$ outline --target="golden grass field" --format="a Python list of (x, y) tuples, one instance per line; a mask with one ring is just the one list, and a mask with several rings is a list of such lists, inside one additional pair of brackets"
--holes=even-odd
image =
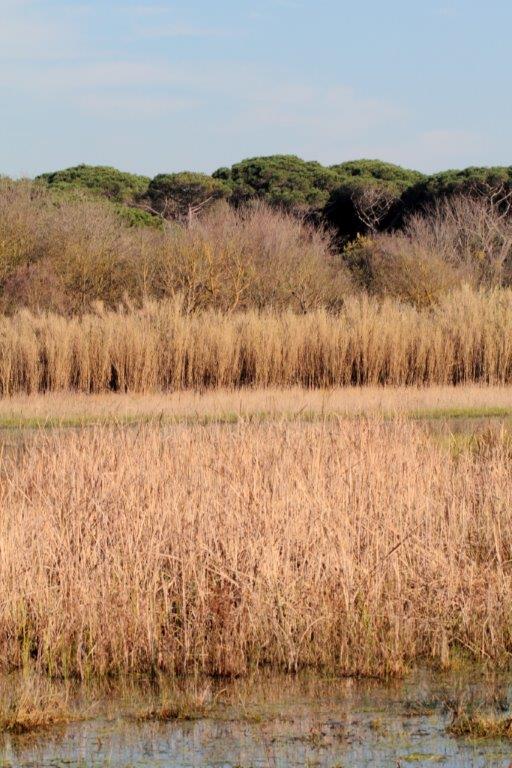
[[(512, 626), (507, 611), (511, 595), (511, 452), (509, 430), (499, 425), (512, 415), (512, 291), (480, 294), (467, 289), (426, 311), (360, 296), (347, 300), (341, 313), (247, 312), (229, 316), (212, 311), (186, 316), (178, 303), (147, 304), (140, 310), (98, 311), (77, 318), (24, 312), (0, 320), (0, 667), (83, 678), (130, 673), (241, 675), (262, 667), (288, 671), (311, 668), (347, 675), (393, 675), (425, 662), (448, 667), (463, 655), (495, 665), (507, 665), (512, 649)], [(433, 420), (449, 433), (455, 420), (467, 430), (493, 416), (493, 428), (457, 442), (433, 435)]]
[[(365, 418), (253, 422), (246, 420), (234, 424), (104, 425), (68, 430), (34, 430), (18, 451), (3, 451), (0, 469), (0, 658), (3, 669), (32, 668), (59, 676), (165, 672), (239, 675), (261, 667), (289, 670), (311, 667), (340, 674), (377, 675), (400, 674), (413, 664), (451, 665), (462, 655), (495, 665), (507, 665), (512, 649), (512, 629), (509, 608), (512, 597), (512, 451), (506, 433), (483, 434), (467, 450), (457, 451), (430, 436), (424, 424), (399, 416), (385, 420), (375, 414)], [(381, 396), (416, 405), (426, 392), (355, 392), (333, 394), (380, 404)], [(466, 401), (482, 403), (490, 390), (470, 388)], [(283, 398), (284, 393), (249, 393), (256, 408), (265, 397)], [(508, 402), (506, 390), (491, 390), (500, 403)], [(317, 392), (316, 406), (321, 412), (322, 396)], [(228, 396), (219, 392), (219, 409)]]
[(250, 311), (226, 315), (212, 310), (186, 315), (180, 302), (164, 302), (144, 305), (141, 309), (107, 311), (100, 307), (97, 312), (70, 317), (21, 311), (12, 316), (0, 316), (0, 392), (3, 396), (52, 391), (78, 391), (91, 394), (112, 391), (143, 393), (226, 388), (306, 386), (312, 388), (354, 385), (422, 386), (471, 383), (504, 384), (512, 382), (512, 289), (483, 293), (466, 289), (449, 295), (431, 308), (420, 310), (391, 299), (379, 300), (363, 296), (348, 297), (338, 315), (320, 309), (301, 315), (290, 312)]

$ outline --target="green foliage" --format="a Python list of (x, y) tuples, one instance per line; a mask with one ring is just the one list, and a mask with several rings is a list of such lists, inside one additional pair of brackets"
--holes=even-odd
[(396, 193), (400, 193), (412, 185), (421, 181), (425, 176), (417, 171), (404, 168), (400, 166), (378, 160), (362, 159), (360, 160), (350, 161), (331, 166), (331, 170), (335, 171), (342, 182), (347, 185), (361, 183), (383, 183)]
[(146, 193), (150, 179), (144, 176), (123, 172), (108, 166), (90, 166), (84, 164), (50, 173), (39, 175), (36, 180), (46, 183), (54, 191), (72, 192), (78, 190), (89, 192), (96, 196), (100, 196), (119, 203), (131, 203), (135, 202)]
[(166, 218), (190, 219), (213, 202), (222, 198), (229, 197), (230, 189), (228, 185), (219, 179), (206, 174), (189, 172), (182, 172), (169, 174), (158, 174), (150, 183), (148, 189), (148, 196), (153, 209)]
[(372, 258), (375, 246), (374, 240), (371, 236), (358, 234), (354, 239), (346, 244), (342, 252), (342, 258), (348, 269), (356, 286), (361, 289), (369, 291), (371, 290), (373, 278), (372, 267)]
[(307, 162), (294, 155), (272, 155), (274, 156), (250, 158), (232, 166), (231, 170), (223, 168), (214, 173), (214, 177), (226, 180), (232, 188), (232, 201), (238, 204), (257, 198), (263, 200), (272, 205), (288, 209), (310, 210), (322, 208), (328, 200), (330, 192), (338, 185), (338, 178), (336, 172), (316, 162)]
[(127, 226), (136, 228), (141, 227), (152, 227), (158, 229), (160, 229), (162, 225), (161, 219), (153, 215), (149, 212), (140, 208), (132, 207), (121, 204), (115, 204), (115, 211), (123, 224)]
[(227, 181), (227, 182), (231, 181), (231, 169), (227, 167), (221, 167), (215, 171), (212, 175), (212, 177), (222, 181)]
[(445, 198), (458, 194), (471, 195), (476, 194), (490, 196), (495, 192), (504, 191), (512, 191), (512, 166), (507, 167), (471, 167), (461, 170), (449, 170), (423, 178), (407, 190), (403, 196), (403, 202), (404, 214), (409, 214), (429, 206)]

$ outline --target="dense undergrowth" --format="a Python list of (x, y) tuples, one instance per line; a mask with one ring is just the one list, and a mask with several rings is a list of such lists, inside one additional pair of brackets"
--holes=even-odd
[(142, 306), (143, 302), (180, 299), (187, 315), (211, 309), (228, 314), (251, 310), (291, 311), (303, 314), (320, 308), (332, 313), (338, 312), (347, 298), (362, 294), (397, 300), (420, 308), (433, 306), (449, 293), (464, 286), (484, 290), (506, 287), (511, 283), (512, 221), (505, 203), (479, 196), (443, 198), (432, 207), (410, 216), (399, 228), (384, 232), (366, 229), (366, 234), (340, 241), (339, 231), (321, 222), (254, 199), (236, 208), (221, 200), (203, 214), (190, 220), (152, 216), (153, 226), (129, 226), (125, 215), (150, 215), (144, 211), (76, 192), (56, 191), (40, 183), (0, 181), (0, 311), (11, 314), (23, 307), (35, 311), (51, 311), (66, 315), (84, 314), (99, 300), (109, 308)]

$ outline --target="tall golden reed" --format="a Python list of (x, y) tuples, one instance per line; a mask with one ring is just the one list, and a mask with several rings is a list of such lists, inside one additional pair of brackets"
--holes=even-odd
[(0, 395), (67, 390), (86, 392), (122, 391), (141, 392), (249, 386), (262, 387), (372, 385), (448, 384), (469, 382), (506, 383), (512, 381), (512, 289), (478, 293), (468, 289), (452, 294), (432, 309), (419, 310), (389, 299), (380, 301), (363, 296), (347, 299), (339, 315), (317, 310), (302, 315), (289, 312), (246, 312), (228, 315), (212, 311), (184, 315), (178, 302), (149, 303), (139, 310), (106, 311), (99, 307), (97, 312), (71, 317), (21, 311), (12, 317), (0, 316)]
[(359, 420), (308, 424), (240, 424), (234, 427), (102, 428), (38, 434), (16, 454), (4, 453), (0, 476), (0, 660), (4, 669), (33, 665), (54, 674), (94, 675), (163, 670), (173, 673), (198, 672), (229, 675), (268, 665), (276, 669), (321, 668), (345, 674), (390, 674), (402, 672), (407, 664), (428, 660), (448, 665), (455, 648), (483, 661), (507, 662), (512, 651), (512, 573), (512, 454), (506, 440), (498, 439), (456, 456), (414, 424), (403, 421)]

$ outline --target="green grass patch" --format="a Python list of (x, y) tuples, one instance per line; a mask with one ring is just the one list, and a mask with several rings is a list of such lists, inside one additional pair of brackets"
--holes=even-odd
[[(81, 428), (95, 426), (126, 426), (151, 423), (159, 423), (167, 425), (232, 425), (240, 423), (262, 423), (272, 421), (282, 421), (310, 423), (322, 421), (352, 420), (380, 415), (386, 421), (393, 421), (399, 414), (391, 411), (357, 411), (350, 413), (339, 411), (301, 409), (290, 411), (262, 411), (246, 412), (228, 411), (216, 414), (201, 414), (197, 413), (179, 414), (162, 413), (125, 415), (121, 414), (57, 416), (25, 416), (17, 414), (0, 415), (0, 430), (25, 430), (71, 428)], [(435, 422), (486, 419), (504, 419), (512, 418), (512, 408), (500, 407), (458, 408), (421, 409), (402, 413), (403, 418), (418, 421)]]
[(504, 419), (512, 416), (512, 408), (504, 407), (455, 407), (451, 408), (443, 408), (421, 409), (408, 412), (407, 417), (413, 420), (443, 420), (466, 419), (489, 418), (500, 418)]

